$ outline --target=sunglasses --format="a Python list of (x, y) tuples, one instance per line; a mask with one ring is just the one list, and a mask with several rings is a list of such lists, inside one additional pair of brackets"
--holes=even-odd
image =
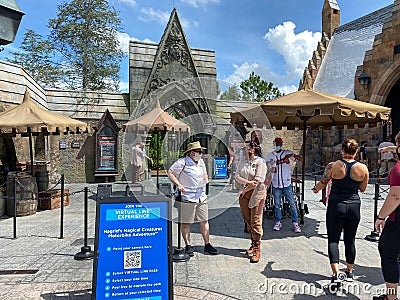
[(201, 155), (202, 151), (203, 150), (191, 150), (196, 153), (200, 153)]

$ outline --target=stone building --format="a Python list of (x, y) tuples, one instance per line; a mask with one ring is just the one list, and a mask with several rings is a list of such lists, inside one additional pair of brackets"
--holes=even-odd
[[(324, 0), (322, 12), (322, 37), (305, 70), (299, 88), (307, 86), (319, 91), (392, 108), (391, 121), (379, 128), (362, 128), (338, 130), (336, 135), (324, 134), (324, 139), (318, 137), (319, 133), (310, 133), (311, 144), (322, 145), (322, 153), (329, 153), (331, 147), (337, 146), (344, 136), (353, 135), (360, 141), (364, 140), (368, 142), (368, 150), (371, 163), (370, 170), (376, 169), (377, 151), (377, 144), (387, 135), (394, 136), (400, 129), (400, 102), (398, 101), (400, 90), (400, 1), (395, 0), (394, 3), (345, 24), (340, 24), (340, 0)], [(320, 162), (324, 163), (323, 157)]]
[[(6, 110), (21, 103), (26, 89), (28, 89), (34, 102), (39, 105), (54, 112), (87, 122), (91, 128), (96, 128), (106, 111), (109, 119), (111, 115), (119, 129), (128, 121), (146, 113), (153, 107), (157, 98), (163, 109), (173, 114), (177, 114), (191, 123), (193, 138), (200, 140), (213, 151), (217, 148), (219, 140), (225, 137), (229, 122), (225, 119), (229, 118), (229, 111), (222, 111), (223, 126), (218, 126), (214, 113), (220, 111), (217, 107), (217, 77), (214, 51), (190, 47), (182, 28), (176, 9), (174, 9), (159, 44), (131, 41), (129, 45), (129, 93), (113, 93), (90, 91), (75, 91), (48, 89), (42, 87), (20, 66), (0, 61), (0, 111)], [(50, 170), (52, 182), (56, 182), (61, 174), (65, 174), (66, 182), (89, 182), (100, 181), (105, 178), (95, 178), (96, 155), (98, 151), (96, 143), (96, 131), (89, 134), (34, 136), (34, 160), (46, 164)], [(3, 170), (7, 164), (12, 170), (30, 161), (28, 143), (22, 136), (3, 136), (0, 140), (0, 159)], [(117, 139), (118, 151), (118, 175), (115, 179), (123, 179), (127, 168), (124, 152), (132, 141), (126, 141), (121, 131)], [(219, 130), (221, 137), (213, 141)]]

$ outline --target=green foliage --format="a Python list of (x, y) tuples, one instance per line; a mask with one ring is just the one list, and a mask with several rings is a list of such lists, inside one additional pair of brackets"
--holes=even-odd
[(120, 63), (123, 53), (119, 48), (119, 42), (117, 36), (121, 21), (117, 13), (113, 7), (109, 5), (108, 0), (72, 0), (69, 2), (64, 2), (58, 6), (58, 14), (56, 18), (49, 20), (48, 26), (51, 31), (49, 39), (57, 50), (61, 53), (63, 64), (66, 69), (66, 79), (69, 85), (73, 88), (95, 90), (118, 90)]
[(239, 88), (240, 87), (236, 84), (235, 84), (231, 86), (226, 91), (221, 94), (220, 99), (221, 100), (241, 100), (241, 96)]
[(40, 84), (45, 87), (55, 88), (63, 74), (62, 70), (58, 68), (54, 61), (54, 53), (52, 45), (48, 40), (44, 38), (39, 34), (30, 29), (28, 29), (25, 33), (20, 49), (23, 51), (18, 51), (10, 52), (13, 58), (6, 58), (6, 60), (12, 63), (20, 65)]
[[(156, 171), (158, 164), (159, 169), (163, 169), (163, 161), (161, 155), (162, 148), (163, 134), (162, 132), (156, 132), (158, 133), (153, 132), (152, 135), (150, 143), (149, 151), (149, 155), (152, 159), (152, 163), (151, 168)], [(157, 150), (159, 156), (157, 161)]]
[(278, 88), (274, 86), (272, 82), (268, 82), (261, 79), (261, 77), (253, 72), (252, 71), (248, 78), (240, 83), (240, 87), (243, 91), (242, 100), (262, 102), (276, 98), (282, 96), (282, 95)]
[(119, 48), (118, 31), (121, 25), (121, 21), (117, 13), (107, 0), (70, 0), (58, 5), (58, 13), (57, 17), (49, 20), (48, 25), (51, 31), (49, 37), (43, 37), (31, 30), (27, 30), (21, 45), (22, 51), (11, 52), (13, 57), (7, 61), (21, 65), (31, 74), (33, 78), (45, 87), (53, 87), (66, 86), (70, 89), (75, 90), (113, 91), (119, 91), (119, 78), (120, 64), (124, 52)]

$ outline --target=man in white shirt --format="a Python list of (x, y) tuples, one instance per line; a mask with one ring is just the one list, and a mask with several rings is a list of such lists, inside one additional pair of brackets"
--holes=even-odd
[(291, 174), (290, 161), (302, 161), (302, 157), (289, 150), (282, 150), (283, 140), (280, 138), (274, 138), (274, 151), (267, 154), (266, 161), (273, 162), (272, 167), (273, 176), (272, 181), (274, 201), (274, 213), (276, 222), (272, 230), (279, 231), (281, 228), (282, 214), (281, 210), (282, 198), (282, 194), (284, 195), (286, 200), (290, 205), (292, 222), (294, 232), (300, 233), (301, 229), (298, 223), (298, 214), (291, 183)]
[(142, 166), (144, 157), (144, 155), (140, 147), (140, 143), (136, 143), (132, 148), (131, 155), (132, 175), (132, 183), (138, 183), (140, 180), (140, 170)]
[(380, 166), (379, 171), (378, 178), (379, 182), (381, 182), (381, 178), (385, 173), (389, 173), (395, 164), (396, 162), (394, 154), (394, 152), (389, 151), (382, 153), (381, 154), (381, 149), (385, 147), (391, 146), (395, 146), (394, 145), (391, 141), (391, 137), (390, 136), (386, 136), (385, 141), (379, 144), (378, 149), (378, 166)]
[(186, 245), (185, 252), (190, 256), (194, 255), (190, 240), (190, 229), (191, 225), (195, 220), (199, 222), (201, 233), (205, 244), (204, 248), (204, 252), (215, 255), (217, 251), (209, 242), (208, 204), (206, 192), (206, 185), (208, 182), (208, 174), (202, 156), (202, 148), (199, 141), (188, 144), (185, 157), (180, 159), (173, 164), (168, 171), (168, 175), (173, 184), (177, 187), (176, 193), (181, 192), (181, 196), (182, 202), (179, 202), (179, 213), (181, 225), (181, 230), (182, 236)]

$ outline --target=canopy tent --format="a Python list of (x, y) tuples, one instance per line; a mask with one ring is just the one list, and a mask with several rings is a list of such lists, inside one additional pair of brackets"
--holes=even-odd
[(137, 132), (156, 131), (154, 130), (163, 131), (170, 131), (173, 127), (175, 131), (176, 130), (181, 130), (185, 131), (190, 130), (190, 126), (181, 121), (176, 119), (163, 110), (160, 105), (159, 100), (157, 100), (154, 109), (139, 118), (135, 119), (123, 124), (123, 130), (128, 133)]
[[(183, 131), (190, 132), (190, 126), (183, 122), (173, 117), (163, 110), (160, 105), (158, 98), (157, 100), (154, 109), (139, 118), (135, 119), (123, 124), (123, 128), (124, 132), (128, 133), (151, 132), (162, 132), (174, 130), (175, 131)], [(158, 164), (159, 156), (159, 151), (157, 146), (157, 190), (159, 187), (159, 168)], [(156, 144), (158, 146), (158, 139)]]
[(307, 127), (316, 128), (320, 127), (329, 128), (334, 125), (341, 129), (344, 125), (351, 126), (355, 124), (361, 126), (368, 124), (372, 126), (381, 121), (388, 121), (392, 109), (385, 107), (315, 91), (311, 89), (304, 89), (257, 105), (253, 105), (248, 109), (239, 112), (231, 113), (231, 122), (238, 125), (247, 122), (262, 127), (268, 119), (270, 125), (280, 129), (286, 126), (289, 130), (297, 127), (303, 130), (302, 156), (303, 160), (302, 167), (302, 195), (300, 211), (301, 215), (301, 223), (304, 223), (304, 189), (305, 167), (306, 131)]
[(49, 111), (36, 105), (31, 98), (28, 89), (26, 89), (23, 100), (21, 104), (9, 110), (0, 113), (0, 129), (2, 133), (28, 134), (29, 140), (29, 145), (31, 170), (33, 173), (32, 133), (42, 133), (47, 134), (54, 133), (58, 134), (62, 132), (88, 132), (88, 126), (86, 123), (58, 114)]

